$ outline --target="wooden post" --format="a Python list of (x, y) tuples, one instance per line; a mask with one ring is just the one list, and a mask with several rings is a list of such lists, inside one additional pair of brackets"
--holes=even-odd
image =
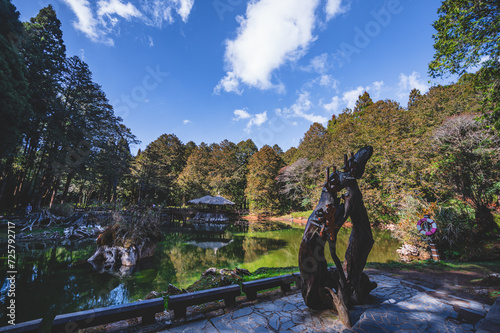
[(440, 256), (436, 247), (434, 243), (430, 243), (432, 259), (435, 261), (440, 261)]

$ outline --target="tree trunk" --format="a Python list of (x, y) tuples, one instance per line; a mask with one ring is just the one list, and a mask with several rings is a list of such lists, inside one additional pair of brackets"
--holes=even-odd
[(63, 194), (61, 200), (61, 204), (63, 204), (65, 202), (69, 189), (72, 180), (75, 174), (75, 173), (73, 170), (72, 172), (68, 173), (66, 180), (64, 189)]
[(1, 204), (2, 200), (4, 194), (8, 179), (9, 179), (12, 171), (12, 165), (14, 161), (14, 156), (10, 156), (7, 160), (5, 166), (5, 167), (2, 173), (0, 184), (0, 202)]
[(60, 181), (60, 176), (57, 176), (57, 177), (53, 185), (53, 188), (50, 202), (49, 207), (50, 208), (51, 208), (55, 200)]
[(116, 178), (113, 179), (112, 194), (111, 201), (112, 203), (116, 203), (117, 199), (117, 189), (118, 179)]

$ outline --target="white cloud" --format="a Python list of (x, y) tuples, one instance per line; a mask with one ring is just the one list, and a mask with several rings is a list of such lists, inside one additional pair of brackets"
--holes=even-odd
[(331, 89), (337, 89), (339, 82), (330, 75), (328, 74), (322, 74), (315, 78), (308, 81), (302, 86), (302, 90), (311, 90), (315, 88), (315, 85), (317, 85)]
[(342, 0), (328, 0), (325, 6), (326, 19), (327, 21), (331, 19), (337, 15), (347, 12), (350, 8), (350, 1), (348, 1), (346, 5), (345, 3), (343, 7), (342, 4)]
[(421, 93), (425, 93), (428, 89), (429, 88), (427, 84), (422, 80), (420, 80), (420, 75), (418, 72), (414, 71), (411, 75), (407, 76), (402, 73), (400, 75), (399, 86), (401, 89), (405, 89), (410, 91), (414, 88), (419, 89)]
[(234, 92), (240, 95), (242, 94), (243, 90), (240, 88), (238, 79), (234, 73), (230, 72), (223, 78), (222, 78), (214, 89), (214, 94), (219, 94), (221, 90), (223, 90), (227, 92)]
[(98, 41), (103, 42), (109, 45), (113, 45), (112, 39), (106, 38), (102, 38), (101, 34), (98, 29), (98, 21), (95, 19), (91, 9), (89, 1), (85, 0), (63, 0), (71, 9), (76, 15), (78, 21), (73, 22), (74, 28), (82, 32), (89, 38), (94, 41)]
[(384, 82), (382, 81), (374, 81), (371, 86), (367, 87), (366, 89), (370, 94), (372, 98), (372, 100), (378, 100), (380, 96), (380, 94), (384, 85)]
[(411, 90), (415, 88), (419, 90), (422, 94), (426, 93), (429, 87), (424, 81), (420, 79), (420, 75), (418, 72), (414, 71), (411, 75), (407, 76), (402, 73), (400, 74), (399, 79), (398, 88), (399, 86), (398, 96), (399, 100), (407, 100)]
[(250, 133), (253, 126), (257, 126), (258, 127), (265, 123), (268, 119), (267, 115), (267, 111), (265, 111), (261, 113), (253, 115), (249, 113), (246, 109), (237, 109), (232, 112), (235, 116), (232, 121), (248, 120), (245, 130), (246, 133)]
[(190, 120), (187, 119), (183, 121), (183, 124), (186, 125), (192, 123)]
[(179, 0), (174, 2), (178, 3), (177, 4), (177, 10), (176, 8), (177, 13), (181, 16), (182, 20), (186, 23), (193, 6), (194, 2), (194, 0)]
[(287, 62), (293, 62), (302, 57), (311, 43), (315, 38), (312, 33), (315, 23), (315, 10), (319, 4), (319, 0), (255, 0), (248, 3), (245, 17), (238, 17), (240, 25), (235, 39), (226, 41), (225, 61), (227, 68), (226, 76), (221, 80), (215, 89), (216, 92), (221, 90), (237, 92), (242, 90), (238, 87), (241, 83), (261, 89), (269, 89), (274, 88), (283, 89), (282, 85), (272, 84), (271, 79), (272, 72)]
[(356, 89), (350, 90), (343, 93), (342, 99), (346, 104), (348, 108), (353, 109), (358, 98), (366, 89), (362, 86), (358, 86)]
[(279, 115), (282, 115), (286, 117), (295, 117), (302, 118), (312, 123), (316, 122), (324, 124), (329, 120), (325, 117), (313, 114), (308, 112), (311, 108), (313, 104), (310, 99), (310, 93), (304, 90), (299, 96), (295, 103), (288, 108), (276, 109), (276, 113)]
[(264, 113), (257, 114), (252, 117), (247, 124), (245, 130), (248, 134), (251, 130), (251, 126), (255, 126), (259, 127), (260, 126), (268, 120), (267, 113), (267, 111), (262, 112)]
[(342, 100), (349, 109), (354, 109), (356, 101), (358, 100), (359, 96), (363, 94), (365, 91), (369, 93), (372, 100), (377, 100), (384, 85), (384, 81), (374, 81), (372, 84), (366, 87), (360, 86), (354, 89), (347, 91), (342, 94)]
[(235, 116), (236, 117), (232, 119), (235, 121), (238, 121), (244, 119), (248, 119), (252, 117), (246, 110), (241, 109), (237, 109), (233, 112)]
[(149, 43), (149, 47), (153, 47), (154, 46), (154, 42), (152, 37), (148, 35)]
[(97, 2), (98, 6), (97, 15), (100, 17), (106, 16), (110, 19), (113, 14), (115, 14), (129, 20), (134, 17), (141, 17), (142, 15), (136, 7), (130, 2), (126, 4), (122, 3), (121, 0), (101, 0)]
[(333, 88), (337, 88), (338, 82), (338, 81), (334, 79), (331, 75), (321, 75), (321, 77), (319, 79), (319, 84), (322, 86)]
[(135, 19), (147, 25), (161, 28), (165, 23), (170, 24), (174, 22), (174, 13), (180, 16), (183, 22), (187, 22), (190, 13), (194, 4), (194, 0), (137, 0), (130, 1), (122, 0), (100, 0), (96, 2), (91, 2), (87, 0), (63, 0), (76, 15), (77, 21), (73, 22), (73, 26), (78, 30), (82, 32), (90, 39), (95, 42), (100, 42), (109, 45), (114, 45), (113, 36), (119, 33), (118, 25), (122, 19), (129, 21)]
[(327, 104), (323, 104), (324, 109), (329, 112), (331, 113), (335, 113), (338, 111), (341, 101), (339, 97), (338, 96), (334, 96), (331, 101), (331, 102)]
[(311, 59), (309, 64), (308, 66), (304, 68), (304, 70), (309, 71), (313, 71), (320, 74), (325, 73), (328, 68), (328, 55), (327, 53), (323, 53), (323, 54), (316, 56)]

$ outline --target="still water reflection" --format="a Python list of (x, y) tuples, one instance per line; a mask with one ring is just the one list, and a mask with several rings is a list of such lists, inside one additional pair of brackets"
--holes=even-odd
[[(165, 232), (165, 239), (158, 244), (154, 257), (141, 261), (130, 276), (123, 278), (108, 274), (99, 274), (86, 260), (95, 252), (95, 244), (92, 240), (71, 245), (52, 242), (17, 244), (16, 319), (17, 323), (38, 318), (50, 318), (58, 314), (130, 302), (143, 298), (152, 290), (161, 291), (166, 290), (169, 283), (184, 288), (195, 282), (208, 267), (231, 268), (239, 267), (253, 271), (260, 267), (274, 267), (297, 266), (298, 251), (303, 231), (303, 227), (274, 222), (259, 222), (230, 227), (224, 234), (208, 237), (206, 232), (202, 234)], [(375, 262), (385, 262), (399, 259), (395, 251), (399, 244), (388, 232), (373, 230), (375, 242), (368, 261)], [(3, 282), (0, 297), (0, 327), (7, 324), (6, 310), (7, 278), (7, 260), (2, 260), (0, 278)], [(343, 257), (347, 245), (350, 229), (343, 229), (339, 234), (337, 249), (339, 256)]]

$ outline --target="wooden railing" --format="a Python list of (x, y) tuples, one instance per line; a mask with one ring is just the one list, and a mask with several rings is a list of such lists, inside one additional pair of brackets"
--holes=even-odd
[[(154, 299), (107, 307), (59, 315), (55, 317), (51, 325), (51, 332), (75, 332), (79, 329), (86, 328), (138, 317), (142, 318), (141, 325), (147, 325), (154, 324), (156, 314), (165, 310), (163, 297)], [(174, 310), (174, 318), (186, 317), (186, 308), (189, 306), (199, 305), (211, 301), (224, 300), (224, 306), (233, 306), (235, 303), (235, 298), (241, 295), (242, 291), (245, 293), (248, 300), (256, 300), (258, 291), (279, 287), (285, 293), (290, 291), (292, 282), (300, 286), (300, 276), (297, 272), (293, 274), (285, 275), (247, 282), (243, 282), (241, 289), (239, 285), (233, 285), (177, 295), (168, 296), (168, 310)], [(38, 319), (32, 321), (21, 323), (15, 325), (0, 327), (0, 332), (27, 332), (31, 333), (40, 332), (41, 329), (42, 319)]]

